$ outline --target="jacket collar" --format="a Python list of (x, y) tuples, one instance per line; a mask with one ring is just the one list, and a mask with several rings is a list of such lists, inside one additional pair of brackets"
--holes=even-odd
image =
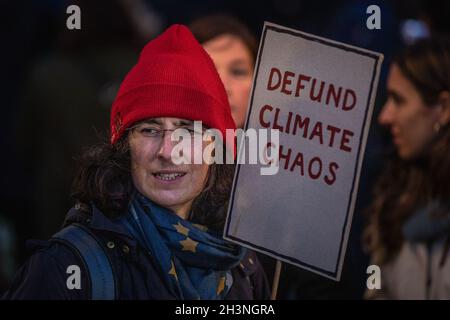
[[(450, 201), (443, 203), (440, 201), (435, 200), (420, 208), (406, 221), (402, 229), (404, 237), (411, 242), (426, 242), (433, 241), (444, 236), (447, 236), (450, 230), (450, 214), (449, 210), (450, 206)], [(441, 213), (441, 215), (433, 218), (433, 213)]]

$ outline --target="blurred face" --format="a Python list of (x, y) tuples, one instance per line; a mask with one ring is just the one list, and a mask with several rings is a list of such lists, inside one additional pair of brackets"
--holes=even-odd
[(163, 118), (154, 118), (134, 126), (129, 135), (129, 141), (131, 156), (131, 173), (134, 185), (138, 191), (156, 203), (175, 212), (176, 214), (185, 219), (188, 215), (192, 205), (193, 200), (199, 195), (204, 188), (208, 174), (208, 164), (187, 164), (175, 165), (172, 161), (171, 155), (173, 147), (179, 142), (171, 142), (171, 131), (164, 131), (158, 136), (152, 136), (154, 132), (162, 129), (169, 130), (180, 128), (192, 129), (193, 125), (192, 121), (175, 118), (161, 117)]
[(225, 34), (204, 43), (203, 46), (214, 62), (218, 72), (226, 90), (231, 108), (233, 118), (237, 127), (240, 128), (244, 127), (249, 96), (252, 83), (253, 71), (253, 60), (250, 52), (242, 40), (233, 35)]
[(381, 112), (379, 118), (379, 123), (389, 127), (392, 135), (393, 141), (397, 149), (399, 156), (404, 159), (411, 159), (423, 154), (432, 141), (436, 133), (434, 128), (439, 119), (439, 108), (427, 106), (414, 86), (401, 72), (397, 65), (393, 64), (390, 70), (387, 81), (388, 99)]

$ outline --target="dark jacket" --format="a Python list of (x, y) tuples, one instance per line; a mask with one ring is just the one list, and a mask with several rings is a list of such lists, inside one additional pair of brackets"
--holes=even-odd
[[(94, 208), (91, 215), (77, 206), (69, 211), (66, 219), (65, 226), (75, 222), (85, 224), (104, 246), (112, 263), (116, 281), (118, 299), (175, 299), (176, 297), (169, 292), (158, 273), (157, 265), (153, 257), (145, 250), (128, 234), (126, 230)], [(3, 299), (90, 299), (90, 282), (86, 271), (80, 258), (67, 246), (59, 242), (51, 241), (31, 240), (27, 245), (33, 253), (27, 262), (18, 272), (9, 290), (4, 294)], [(232, 270), (234, 282), (226, 299), (268, 299), (270, 294), (265, 274), (254, 252), (248, 250), (246, 255), (239, 265)], [(70, 274), (66, 273), (67, 269), (70, 265), (80, 266), (81, 272), (81, 289), (68, 290), (66, 282)]]

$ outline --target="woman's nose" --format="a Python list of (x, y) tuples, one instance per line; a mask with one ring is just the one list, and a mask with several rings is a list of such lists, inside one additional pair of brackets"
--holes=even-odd
[(160, 139), (160, 143), (158, 151), (158, 157), (168, 161), (171, 160), (172, 155), (172, 151), (176, 142), (171, 140), (171, 136), (173, 132), (172, 130), (168, 130), (161, 133), (163, 134), (161, 138)]
[(387, 126), (391, 125), (394, 119), (394, 107), (390, 101), (387, 101), (384, 106), (383, 106), (378, 118), (378, 121), (380, 125)]

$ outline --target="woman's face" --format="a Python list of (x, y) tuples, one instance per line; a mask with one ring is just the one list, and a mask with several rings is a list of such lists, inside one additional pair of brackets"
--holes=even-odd
[(216, 37), (204, 43), (203, 46), (213, 60), (222, 81), (226, 90), (231, 108), (232, 116), (238, 128), (242, 128), (245, 123), (248, 101), (252, 82), (254, 63), (250, 51), (241, 39), (235, 36), (229, 34), (225, 34)]
[[(176, 118), (163, 117), (150, 119), (135, 126), (130, 133), (129, 140), (131, 159), (131, 172), (133, 183), (137, 190), (148, 198), (160, 205), (173, 211), (178, 215), (183, 218), (187, 217), (191, 208), (193, 200), (199, 195), (204, 188), (208, 174), (208, 164), (202, 162), (202, 164), (185, 164), (175, 165), (172, 160), (172, 150), (178, 142), (171, 141), (171, 131), (165, 131), (163, 135), (158, 137), (151, 137), (148, 133), (157, 130), (164, 129), (173, 130), (177, 128), (182, 128), (193, 129), (193, 121)], [(204, 147), (207, 142), (203, 142)]]
[(427, 106), (414, 86), (402, 73), (397, 65), (393, 64), (389, 72), (387, 83), (388, 98), (379, 116), (379, 123), (389, 127), (392, 135), (393, 141), (397, 149), (399, 156), (404, 159), (412, 159), (423, 154), (432, 141), (436, 133), (434, 129), (439, 120), (439, 108)]

